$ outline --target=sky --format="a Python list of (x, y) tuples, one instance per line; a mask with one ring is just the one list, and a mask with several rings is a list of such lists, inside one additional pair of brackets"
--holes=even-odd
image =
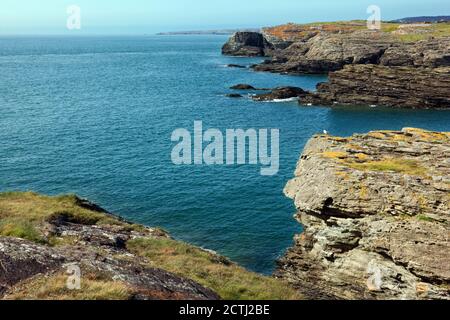
[[(332, 0), (177, 0), (15, 0), (0, 0), (0, 34), (65, 34), (69, 32), (84, 34), (148, 34), (165, 31), (196, 30), (231, 28), (260, 27), (281, 24), (288, 22), (305, 23), (309, 22), (366, 19), (370, 16), (366, 12), (368, 5), (378, 5), (381, 9), (382, 21), (412, 16), (435, 15), (450, 15), (450, 1), (446, 0)], [(68, 17), (67, 8), (71, 5), (77, 5), (81, 10), (81, 30), (68, 30), (66, 26)]]

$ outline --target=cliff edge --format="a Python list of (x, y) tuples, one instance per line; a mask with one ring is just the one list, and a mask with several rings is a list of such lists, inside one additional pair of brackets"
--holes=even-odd
[(305, 228), (303, 233), (296, 238), (295, 246), (280, 260), (277, 275), (293, 284), (308, 298), (321, 299), (450, 299), (450, 164), (448, 160), (450, 149), (450, 133), (431, 132), (418, 129), (407, 128), (401, 131), (380, 131), (343, 138), (322, 135), (314, 137), (307, 145), (296, 169), (295, 176), (285, 187), (285, 194), (293, 199), (298, 212), (296, 217)]
[(242, 299), (299, 299), (300, 295), (282, 281), (249, 272), (216, 253), (174, 240), (163, 230), (130, 223), (121, 219), (92, 203), (73, 195), (49, 197), (29, 192), (0, 193), (0, 299), (75, 300), (189, 300)]

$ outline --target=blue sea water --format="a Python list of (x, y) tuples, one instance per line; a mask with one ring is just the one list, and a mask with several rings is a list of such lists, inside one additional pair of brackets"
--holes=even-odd
[[(293, 175), (296, 163), (305, 144), (312, 135), (327, 130), (334, 135), (345, 135), (377, 129), (399, 129), (412, 126), (436, 130), (450, 130), (450, 112), (434, 110), (396, 110), (380, 108), (350, 107), (343, 108), (301, 107), (294, 103), (256, 103), (247, 98), (233, 99), (225, 97), (229, 86), (239, 83), (247, 83), (261, 87), (292, 85), (312, 90), (318, 82), (326, 80), (326, 76), (290, 76), (254, 72), (250, 70), (225, 68), (226, 64), (233, 63), (250, 65), (262, 59), (225, 57), (220, 55), (220, 48), (227, 38), (220, 36), (151, 36), (147, 37), (0, 37), (0, 191), (31, 190), (48, 194), (75, 193), (88, 198), (106, 208), (136, 222), (163, 227), (175, 237), (203, 247), (215, 250), (248, 268), (263, 273), (272, 273), (277, 258), (291, 245), (294, 234), (301, 232), (301, 227), (292, 217), (295, 211), (292, 202), (284, 197), (282, 191), (285, 184)], [(259, 166), (174, 166), (171, 161), (171, 132), (177, 128), (193, 129), (193, 120), (202, 120), (204, 128), (280, 128), (281, 167), (278, 175), (271, 177), (260, 176)]]

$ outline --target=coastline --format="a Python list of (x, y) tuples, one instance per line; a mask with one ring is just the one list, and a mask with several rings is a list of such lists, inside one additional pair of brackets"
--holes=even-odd
[[(436, 243), (447, 229), (446, 215), (430, 213), (428, 209), (445, 207), (445, 197), (428, 201), (428, 195), (446, 191), (446, 174), (424, 176), (425, 164), (416, 165), (425, 158), (432, 163), (440, 161), (448, 148), (448, 134), (415, 129), (406, 129), (398, 132), (380, 131), (348, 138), (321, 136), (313, 138), (304, 151), (295, 178), (286, 188), (286, 193), (295, 199), (298, 212), (297, 217), (308, 229), (280, 261), (276, 276), (283, 281), (249, 272), (216, 253), (174, 240), (164, 231), (127, 222), (76, 196), (47, 197), (32, 193), (12, 193), (0, 194), (4, 202), (0, 211), (0, 263), (5, 273), (0, 276), (0, 295), (14, 299), (40, 298), (69, 299), (278, 299), (355, 299), (363, 297), (367, 299), (405, 298), (412, 299), (448, 299), (448, 274), (441, 262), (449, 257), (444, 255), (436, 268), (430, 261), (420, 260), (412, 248), (419, 242), (423, 245), (418, 252), (423, 255), (438, 255), (447, 244), (441, 242), (436, 252), (429, 248), (433, 245), (421, 234), (406, 239), (405, 234), (424, 228)], [(253, 100), (275, 102), (299, 100), (299, 104), (355, 104), (421, 108), (447, 108), (448, 96), (446, 58), (439, 53), (430, 65), (414, 67), (362, 63), (341, 65), (335, 61), (325, 65), (331, 73), (329, 84), (320, 84), (316, 93), (293, 87), (237, 89), (269, 91), (253, 96)], [(338, 196), (321, 196), (320, 189), (335, 179), (336, 174), (340, 180), (333, 187), (345, 185), (359, 197), (348, 202), (368, 203), (378, 195), (378, 187), (357, 185), (363, 180), (391, 178), (395, 181), (405, 179), (406, 193), (417, 188), (421, 203), (414, 203), (414, 208), (398, 199), (385, 198), (383, 204), (393, 201), (394, 210), (374, 219), (380, 207), (368, 212), (348, 206), (334, 207), (340, 201), (348, 201), (339, 190)], [(253, 56), (271, 54), (274, 60), (252, 68), (284, 68), (287, 62), (273, 53), (278, 50), (288, 50), (287, 42), (257, 37), (255, 48), (239, 48), (239, 52)], [(64, 289), (64, 267), (80, 260), (84, 274), (88, 274), (87, 296)], [(438, 79), (441, 67), (444, 86), (428, 90), (410, 87), (391, 96), (393, 87), (400, 87), (406, 82), (418, 85)], [(400, 229), (392, 246), (386, 229), (367, 232), (376, 222)], [(368, 282), (380, 269), (388, 275), (387, 287), (380, 288), (377, 281)], [(309, 192), (308, 186), (319, 190), (310, 197), (318, 199), (310, 205), (302, 196)], [(404, 257), (392, 248), (399, 243), (410, 245)], [(379, 164), (385, 160), (397, 157), (398, 150), (409, 159)], [(11, 272), (24, 262), (29, 263), (23, 274)], [(344, 264), (352, 273), (352, 278), (337, 272)], [(382, 82), (386, 90), (368, 90), (373, 84)], [(393, 70), (406, 70), (406, 77), (400, 79)], [(365, 244), (374, 239), (381, 244), (375, 248)], [(401, 275), (400, 280), (391, 280), (392, 270)], [(105, 289), (96, 293), (89, 290), (100, 284)], [(346, 288), (345, 293), (334, 289), (335, 285)], [(398, 187), (396, 183), (388, 181), (390, 189)], [(291, 289), (284, 281), (290, 282), (298, 291)], [(305, 168), (311, 171), (311, 175), (302, 175)], [(315, 144), (324, 149), (316, 153)], [(318, 66), (309, 61), (308, 68)], [(310, 177), (325, 178), (318, 182)], [(372, 262), (369, 272), (365, 263)], [(326, 166), (316, 166), (315, 160)], [(405, 266), (410, 260), (414, 266)], [(336, 166), (344, 168), (335, 172)], [(383, 57), (377, 54), (377, 62)], [(379, 78), (379, 70), (385, 70)], [(318, 67), (323, 72), (323, 63)], [(437, 167), (448, 168), (438, 163)]]

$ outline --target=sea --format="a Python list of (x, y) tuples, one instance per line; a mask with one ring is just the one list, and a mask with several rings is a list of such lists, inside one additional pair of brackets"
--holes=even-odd
[[(164, 228), (175, 238), (218, 252), (250, 270), (270, 275), (276, 266), (276, 261), (293, 243), (294, 235), (302, 232), (302, 227), (293, 217), (296, 207), (282, 194), (286, 182), (293, 177), (296, 164), (306, 143), (312, 136), (325, 130), (334, 135), (345, 136), (377, 129), (399, 130), (405, 127), (419, 127), (432, 130), (450, 131), (450, 112), (441, 110), (407, 110), (354, 106), (342, 107), (302, 106), (293, 101), (255, 102), (243, 91), (244, 98), (229, 98), (230, 86), (241, 83), (266, 88), (282, 86), (296, 86), (311, 90), (319, 83), (327, 80), (327, 75), (311, 75), (295, 76), (256, 72), (248, 68), (228, 68), (228, 64), (250, 65), (261, 62), (263, 58), (222, 57), (220, 48), (228, 37), (208, 35), (191, 36), (100, 36), (73, 37), (53, 36), (5, 36), (0, 38), (0, 191), (32, 191), (52, 195), (74, 193), (89, 199), (108, 210), (134, 222)], [(171, 158), (174, 143), (171, 139), (172, 131), (181, 128), (193, 131), (194, 121), (202, 121), (203, 128), (234, 129), (280, 129), (280, 167), (277, 175), (261, 176), (259, 165), (174, 165)]]

